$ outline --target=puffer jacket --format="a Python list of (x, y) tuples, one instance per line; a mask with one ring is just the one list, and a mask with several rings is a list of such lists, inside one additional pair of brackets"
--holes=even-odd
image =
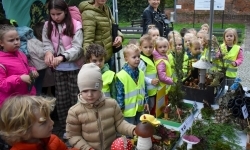
[(120, 107), (114, 99), (108, 98), (103, 95), (94, 104), (90, 104), (79, 95), (78, 98), (79, 103), (76, 104), (69, 109), (66, 121), (66, 135), (70, 144), (75, 148), (82, 150), (88, 150), (92, 148), (96, 150), (110, 150), (111, 144), (116, 138), (116, 132), (123, 134), (121, 135), (126, 135), (133, 136), (133, 131), (135, 127), (134, 125), (130, 124), (124, 120)]
[[(164, 61), (162, 61), (155, 67), (157, 67), (157, 71), (158, 77), (160, 81), (166, 84), (172, 85), (173, 84), (173, 80), (172, 78), (167, 76), (166, 73), (166, 63), (165, 65)], [(167, 56), (163, 56), (160, 54), (155, 50), (154, 50), (152, 54), (154, 59), (154, 61), (156, 61), (160, 59), (167, 60), (168, 62), (168, 56), (166, 55)]]
[[(107, 52), (106, 59), (105, 57), (106, 62), (110, 59), (113, 54), (112, 47), (112, 23), (115, 23), (113, 18), (111, 17), (111, 13), (110, 8), (106, 5), (104, 5), (103, 10), (100, 8), (94, 6), (92, 2), (86, 1), (79, 3), (79, 9), (82, 14), (83, 24), (84, 36), (84, 40), (83, 47), (85, 52), (87, 50), (86, 49), (90, 44), (95, 43), (99, 44), (103, 46)], [(119, 36), (123, 37), (122, 33), (118, 31), (118, 36)]]

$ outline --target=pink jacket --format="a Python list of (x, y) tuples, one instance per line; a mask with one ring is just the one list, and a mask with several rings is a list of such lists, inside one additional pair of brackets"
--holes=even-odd
[[(157, 68), (157, 72), (159, 80), (164, 83), (169, 85), (173, 84), (173, 82), (172, 78), (167, 76), (166, 73), (166, 66), (164, 62), (162, 61), (156, 66)], [(152, 54), (153, 54), (154, 61), (156, 61), (160, 59), (163, 59), (168, 60), (168, 59), (167, 55), (163, 56), (159, 54), (155, 49)]]
[(26, 57), (22, 52), (18, 51), (12, 53), (0, 51), (0, 107), (4, 100), (10, 96), (15, 95), (23, 95), (27, 94), (34, 95), (37, 93), (33, 85), (31, 92), (29, 94), (28, 89), (28, 84), (22, 81), (20, 77), (21, 75), (26, 74), (28, 75), (31, 70), (37, 70), (33, 67), (28, 66), (28, 61)]

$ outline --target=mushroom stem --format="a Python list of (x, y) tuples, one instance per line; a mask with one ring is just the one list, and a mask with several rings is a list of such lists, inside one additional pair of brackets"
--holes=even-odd
[(152, 146), (152, 144), (151, 137), (145, 138), (143, 138), (139, 136), (138, 139), (137, 143), (137, 147), (135, 147), (139, 150), (150, 150)]
[(164, 113), (164, 119), (168, 119), (168, 113)]
[(194, 144), (188, 143), (187, 144), (187, 150), (191, 150), (192, 149), (192, 145)]

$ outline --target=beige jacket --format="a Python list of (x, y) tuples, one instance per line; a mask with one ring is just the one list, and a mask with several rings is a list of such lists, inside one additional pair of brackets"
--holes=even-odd
[(126, 135), (133, 136), (133, 131), (135, 127), (134, 125), (130, 124), (124, 120), (121, 110), (117, 103), (115, 99), (108, 98), (102, 95), (100, 99), (93, 104), (88, 104), (79, 94), (78, 99), (79, 103), (76, 104), (69, 109), (66, 121), (66, 134), (70, 144), (75, 148), (82, 150), (88, 150), (93, 147), (96, 150), (110, 150), (111, 144), (116, 138), (116, 132), (123, 134), (121, 135)]

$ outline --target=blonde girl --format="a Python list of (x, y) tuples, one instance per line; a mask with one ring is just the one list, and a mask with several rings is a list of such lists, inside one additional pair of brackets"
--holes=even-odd
[(54, 123), (50, 117), (50, 113), (53, 108), (54, 104), (54, 100), (48, 101), (42, 97), (34, 96), (15, 96), (8, 99), (3, 105), (0, 110), (0, 136), (8, 143), (13, 146), (10, 150), (26, 149), (38, 150), (42, 149), (49, 150), (68, 150), (67, 146), (55, 135), (52, 134), (53, 125)]
[(201, 27), (200, 31), (202, 31), (208, 34), (209, 30), (209, 26), (206, 22), (205, 24), (202, 24)]
[(201, 54), (201, 59), (206, 59), (207, 61), (209, 53), (208, 46), (208, 34), (207, 33), (203, 31), (199, 31), (197, 34), (198, 41), (199, 39), (202, 45)]
[[(234, 80), (237, 76), (237, 72), (238, 66), (240, 66), (242, 63), (244, 58), (243, 57), (243, 51), (241, 47), (237, 44), (238, 40), (237, 32), (236, 29), (232, 28), (226, 28), (223, 35), (223, 44), (221, 44), (221, 51), (218, 56), (223, 58), (224, 66), (226, 70), (226, 85), (230, 86), (233, 84)], [(220, 67), (223, 67), (223, 64), (221, 64), (219, 68), (219, 69), (223, 69)]]
[[(166, 84), (166, 96), (170, 88), (170, 84), (171, 86), (173, 83), (173, 79), (171, 78), (172, 74), (170, 63), (169, 63), (167, 54), (165, 53), (168, 51), (169, 47), (169, 43), (167, 39), (163, 37), (160, 37), (156, 39), (155, 44), (155, 50), (153, 51), (153, 55), (155, 63), (157, 70), (157, 74), (160, 81), (160, 87), (164, 87)], [(166, 103), (168, 103), (168, 99), (167, 96), (165, 97)]]
[(161, 36), (160, 35), (159, 29), (156, 27), (154, 26), (156, 25), (149, 25), (148, 28), (148, 32), (147, 33), (151, 36), (153, 41), (155, 41), (157, 37)]

